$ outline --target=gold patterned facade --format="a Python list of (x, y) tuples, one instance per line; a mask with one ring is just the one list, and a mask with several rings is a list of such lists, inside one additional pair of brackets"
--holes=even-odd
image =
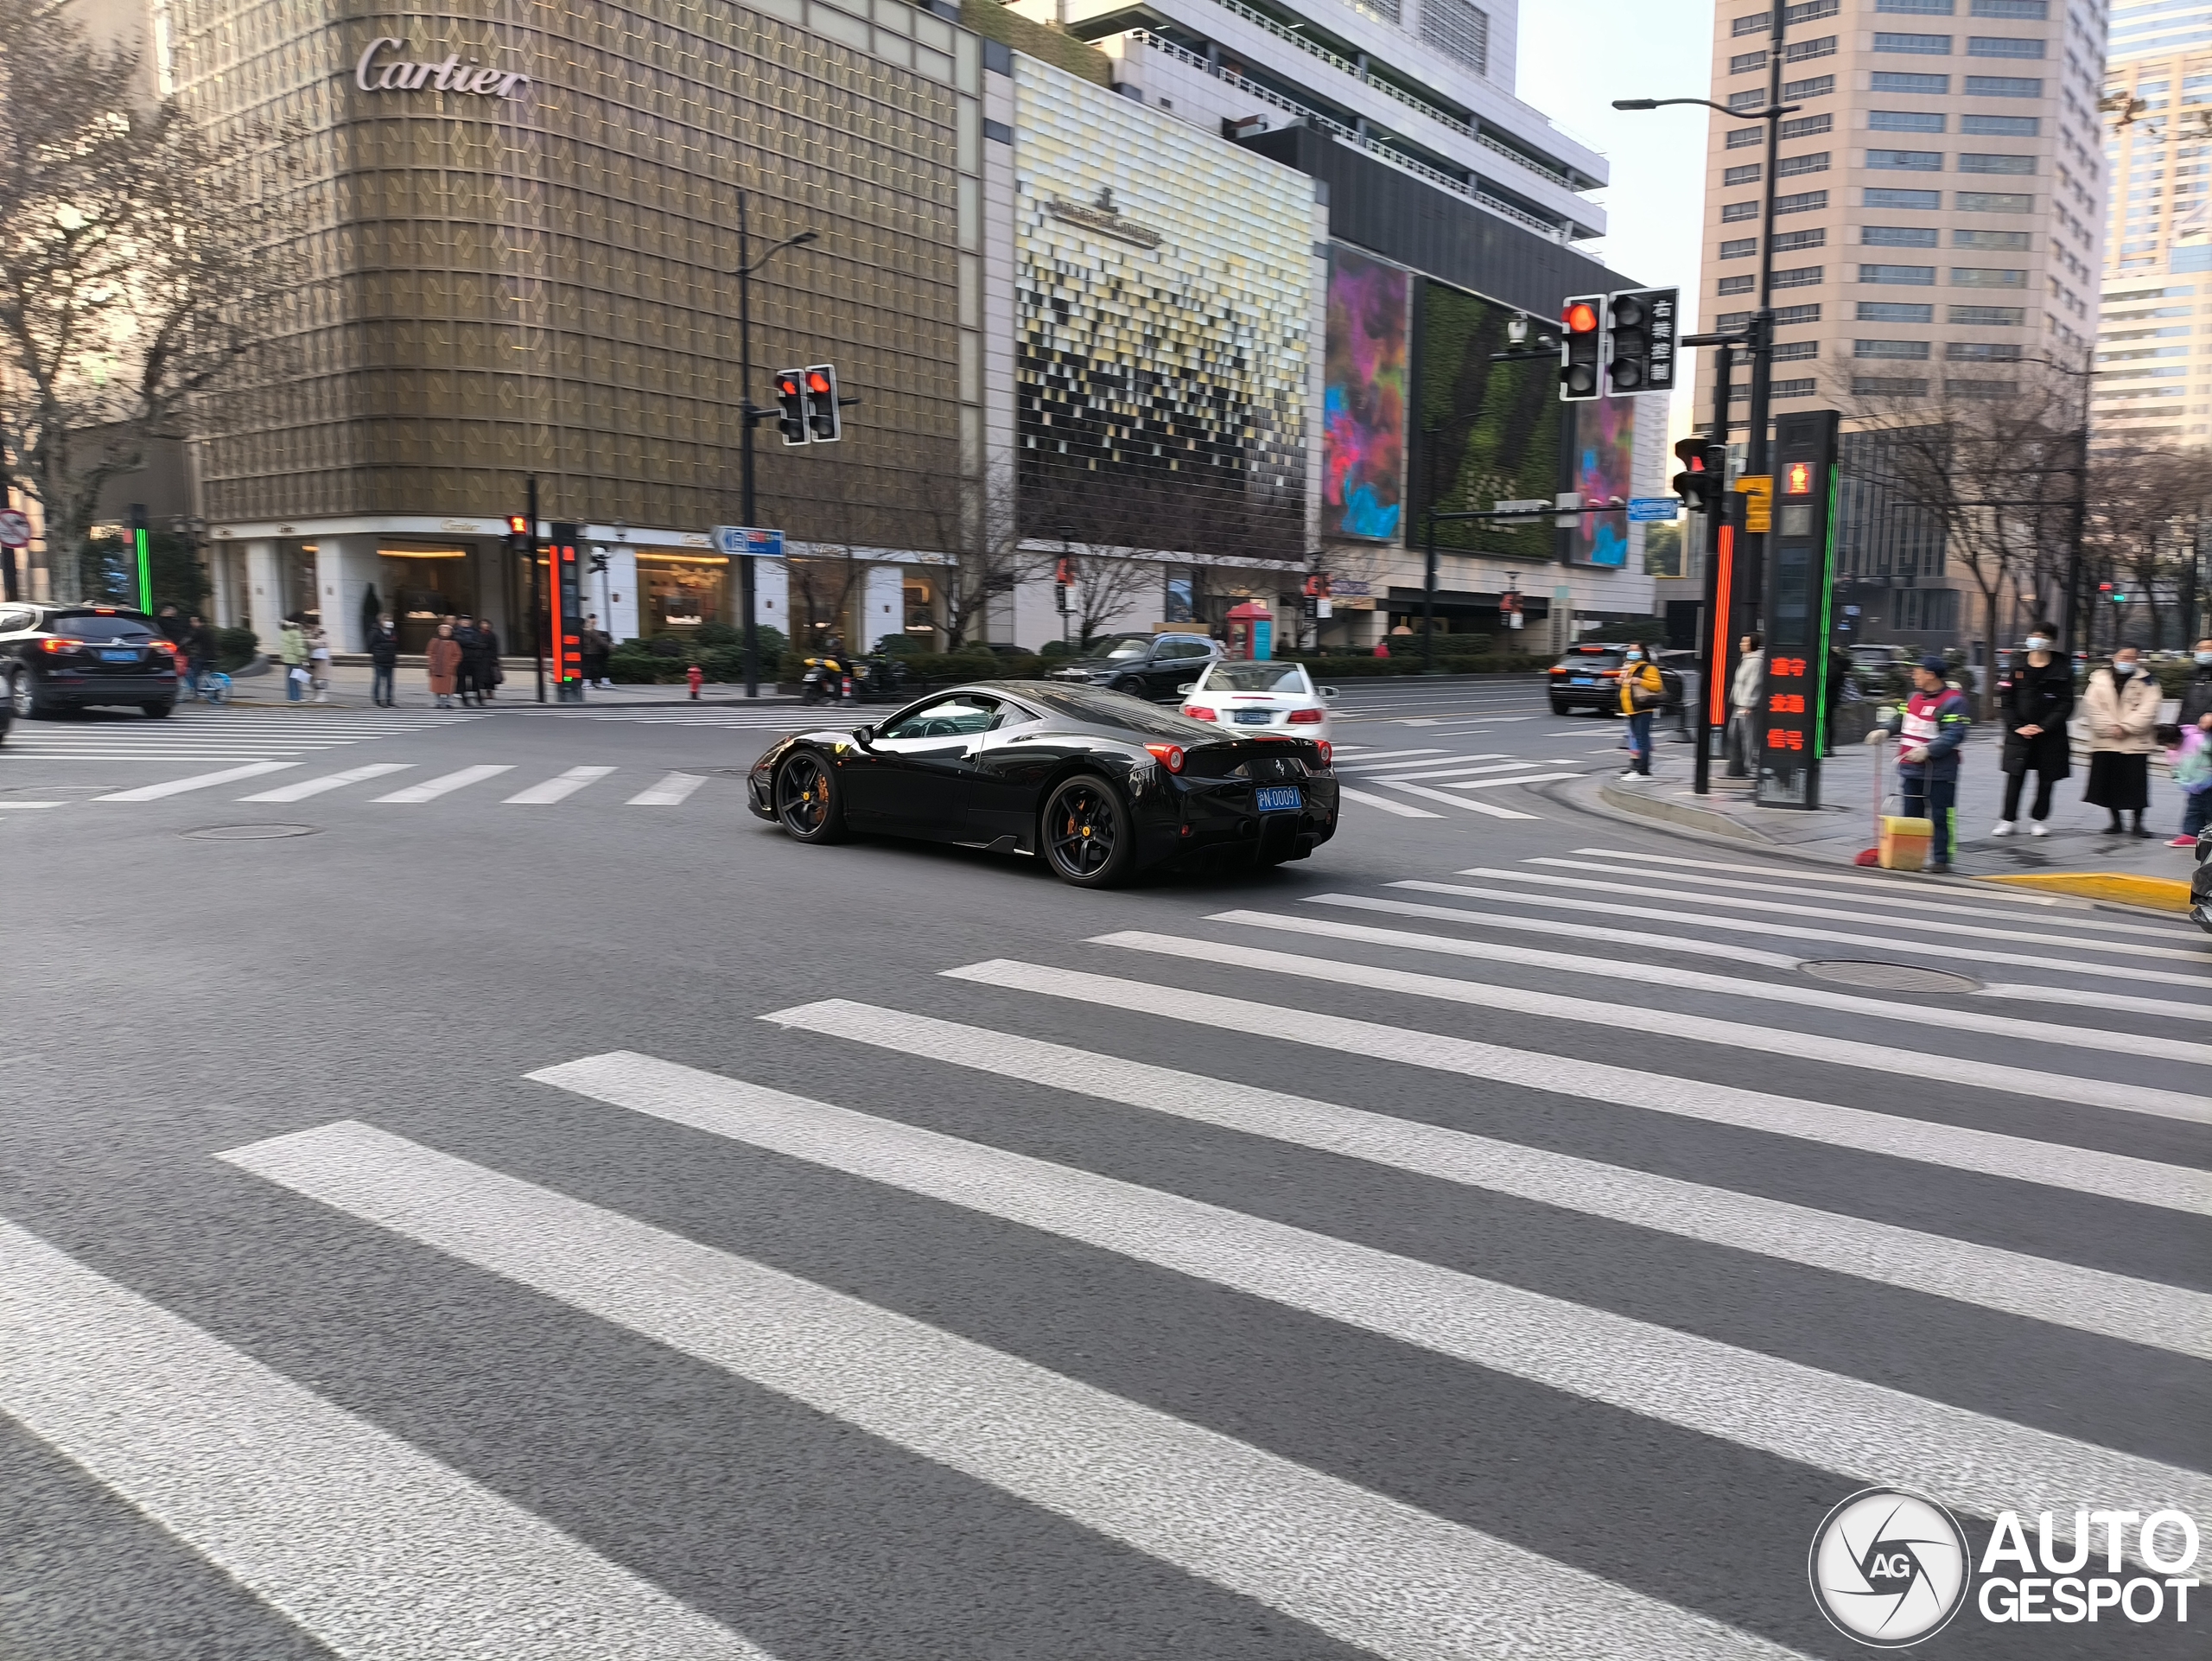
[(512, 512), (535, 474), (546, 517), (696, 529), (737, 519), (739, 484), (738, 191), (747, 193), (753, 252), (804, 229), (817, 240), (777, 255), (753, 285), (754, 398), (785, 365), (835, 361), (853, 408), (841, 444), (785, 451), (771, 427), (759, 434), (760, 518), (806, 541), (912, 548), (918, 504), (962, 471), (963, 395), (963, 290), (980, 245), (976, 41), (899, 0), (761, 0), (757, 10), (654, 0), (620, 8), (562, 0), (473, 0), (424, 15), (350, 8), (341, 0), (168, 0), (171, 77), (200, 118), (265, 135), (265, 162), (297, 179), (296, 225), (311, 273), (281, 338), (249, 362), (245, 383), (212, 399), (198, 459), (207, 515), (219, 523)]

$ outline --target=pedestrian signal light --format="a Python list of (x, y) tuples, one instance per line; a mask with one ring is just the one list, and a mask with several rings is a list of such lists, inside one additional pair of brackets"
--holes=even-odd
[(1590, 400), (1599, 396), (1600, 372), (1604, 360), (1601, 315), (1605, 296), (1570, 297), (1562, 307), (1560, 396), (1566, 401)]
[(785, 444), (790, 446), (802, 445), (810, 441), (804, 372), (797, 368), (778, 372), (774, 379), (778, 410), (778, 426)]
[(1811, 463), (1803, 461), (1796, 461), (1786, 464), (1784, 474), (1784, 493), (1788, 495), (1809, 495), (1812, 491)]
[(823, 364), (809, 366), (803, 374), (804, 410), (809, 440), (817, 442), (837, 442), (842, 435), (836, 374), (834, 366)]

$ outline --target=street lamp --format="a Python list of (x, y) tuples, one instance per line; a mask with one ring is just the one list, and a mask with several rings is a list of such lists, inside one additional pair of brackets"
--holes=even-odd
[[(1760, 240), (1758, 301), (1746, 341), (1751, 365), (1745, 473), (1755, 476), (1767, 474), (1774, 316), (1771, 302), (1779, 137), (1781, 119), (1803, 106), (1782, 103), (1782, 76), (1788, 6), (1777, 0), (1770, 7), (1766, 108), (1761, 111), (1739, 111), (1705, 99), (1634, 99), (1613, 100), (1613, 107), (1625, 111), (1646, 111), (1679, 105), (1700, 105), (1733, 118), (1758, 118), (1766, 123), (1762, 234)], [(1746, 622), (1760, 604), (1762, 583), (1761, 561), (1751, 559), (1739, 562)], [(1714, 442), (1726, 443), (1726, 422)], [(1724, 394), (1721, 407), (1732, 407), (1733, 398)]]
[[(752, 276), (781, 251), (818, 240), (818, 232), (810, 229), (788, 237), (767, 248), (756, 261), (751, 257), (747, 192), (740, 188), (737, 195), (740, 307), (742, 447), (741, 453), (741, 518), (747, 528), (755, 525), (757, 516), (753, 427), (759, 420), (775, 415), (776, 410), (756, 408), (752, 400), (753, 376), (750, 325), (750, 283)], [(755, 562), (750, 554), (740, 557), (746, 697), (757, 699), (759, 690)]]

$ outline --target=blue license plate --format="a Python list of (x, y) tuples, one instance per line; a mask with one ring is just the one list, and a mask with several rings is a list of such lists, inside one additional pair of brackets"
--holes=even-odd
[(1255, 790), (1255, 805), (1258, 811), (1297, 811), (1302, 805), (1301, 792), (1297, 787), (1281, 786), (1262, 786)]
[(104, 650), (99, 654), (102, 660), (111, 663), (137, 663), (140, 654), (135, 650)]
[(1272, 711), (1262, 710), (1233, 710), (1234, 720), (1239, 724), (1259, 725), (1268, 724), (1272, 719)]
[(1571, 681), (1572, 685), (1585, 686), (1596, 684), (1594, 678), (1584, 677), (1572, 677)]

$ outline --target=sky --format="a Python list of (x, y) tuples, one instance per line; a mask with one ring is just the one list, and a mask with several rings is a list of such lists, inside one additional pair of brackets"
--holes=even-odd
[[(1648, 287), (1681, 287), (1685, 334), (1702, 326), (1698, 291), (1708, 112), (1694, 107), (1633, 113), (1614, 111), (1610, 100), (1627, 97), (1708, 97), (1713, 10), (1711, 0), (1521, 0), (1516, 94), (1576, 138), (1603, 153), (1611, 163), (1611, 185), (1592, 197), (1608, 209), (1609, 235), (1576, 245)], [(1670, 431), (1688, 431), (1693, 393), (1686, 384), (1675, 393)]]

